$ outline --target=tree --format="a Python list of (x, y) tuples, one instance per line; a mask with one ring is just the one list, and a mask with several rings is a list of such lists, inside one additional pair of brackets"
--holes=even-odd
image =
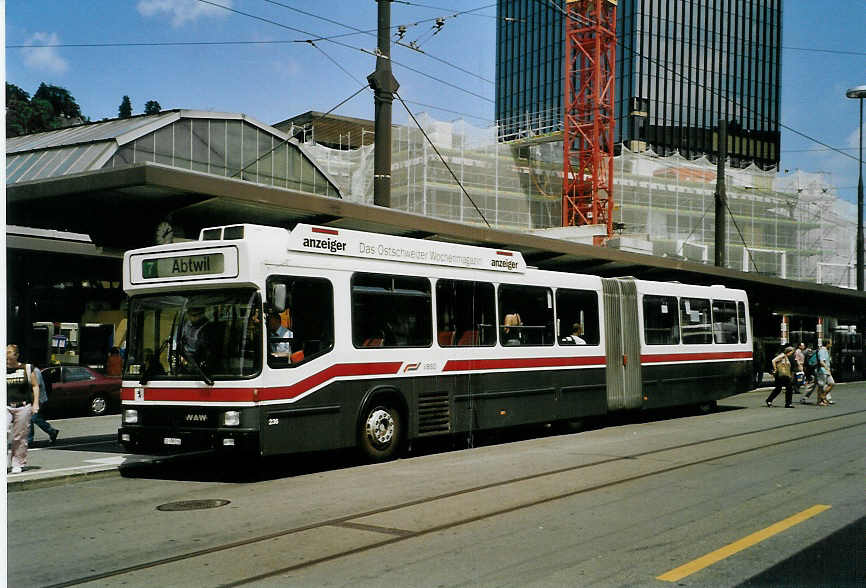
[(129, 96), (124, 95), (121, 103), (119, 107), (118, 114), (119, 118), (130, 118), (132, 115), (132, 107), (131, 102)]
[(57, 86), (41, 83), (33, 98), (47, 101), (51, 104), (55, 116), (67, 119), (74, 119), (78, 123), (82, 117), (80, 107), (67, 89)]
[(32, 109), (30, 105), (30, 98), (29, 94), (16, 85), (6, 82), (6, 137), (13, 137), (23, 135), (28, 133), (29, 121), (32, 115)]
[(47, 85), (43, 83), (31, 99), (28, 93), (17, 86), (6, 82), (6, 103), (7, 107), (6, 130), (6, 136), (11, 137), (46, 131), (77, 123), (82, 121), (80, 109), (75, 100), (66, 89), (55, 86)]
[(161, 110), (161, 105), (156, 100), (151, 100), (146, 102), (144, 110), (144, 114), (149, 115), (159, 114)]

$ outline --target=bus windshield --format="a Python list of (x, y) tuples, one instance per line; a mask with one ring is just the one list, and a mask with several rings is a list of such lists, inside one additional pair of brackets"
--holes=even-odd
[(260, 372), (262, 363), (262, 307), (260, 295), (253, 289), (233, 289), (220, 291), (194, 292), (136, 296), (130, 300), (129, 325), (125, 377), (138, 380), (143, 384), (151, 380), (178, 379), (197, 379), (213, 385), (213, 379), (229, 379), (250, 377)]

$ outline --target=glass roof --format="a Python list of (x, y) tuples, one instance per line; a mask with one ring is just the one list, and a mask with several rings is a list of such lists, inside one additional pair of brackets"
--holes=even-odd
[(153, 124), (161, 119), (176, 118), (175, 110), (157, 115), (145, 116), (80, 125), (61, 129), (7, 139), (6, 151), (7, 155), (20, 152), (114, 139), (137, 129), (141, 129)]
[(89, 171), (148, 162), (176, 167), (339, 198), (339, 189), (324, 170), (293, 140), (279, 130), (239, 114), (212, 113), (201, 111), (172, 110), (156, 115), (107, 121), (8, 139), (6, 165), (7, 185)]

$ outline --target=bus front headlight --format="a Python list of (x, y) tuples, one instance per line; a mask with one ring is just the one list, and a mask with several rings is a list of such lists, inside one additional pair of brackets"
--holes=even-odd
[(123, 422), (126, 424), (134, 424), (138, 422), (138, 411), (134, 409), (128, 409), (124, 411), (123, 418)]
[(224, 426), (240, 426), (240, 412), (232, 410), (230, 411), (225, 411), (223, 421)]

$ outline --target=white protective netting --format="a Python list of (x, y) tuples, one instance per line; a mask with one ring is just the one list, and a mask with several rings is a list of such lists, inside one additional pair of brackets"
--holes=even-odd
[[(541, 230), (561, 225), (562, 143), (556, 133), (536, 133), (511, 142), (497, 141), (498, 128), (475, 128), (464, 121), (442, 122), (422, 114), (418, 120), (448, 167), (415, 125), (393, 127), (392, 178), (392, 207), (437, 218), (484, 225), (476, 205), (492, 227), (516, 231)], [(784, 176), (752, 166), (744, 169), (725, 169), (729, 214), (727, 218), (727, 266), (738, 270), (854, 288), (854, 246), (856, 235), (856, 207), (840, 199), (828, 174), (799, 172)], [(650, 151), (635, 154), (624, 147), (614, 162), (614, 222), (625, 225), (607, 246), (713, 264), (715, 235), (714, 199), (717, 166), (704, 157), (690, 161), (677, 154), (661, 157)], [(372, 204), (373, 145), (345, 151), (307, 142), (305, 146), (342, 189), (345, 199)], [(458, 178), (476, 206), (464, 194), (451, 172)]]

